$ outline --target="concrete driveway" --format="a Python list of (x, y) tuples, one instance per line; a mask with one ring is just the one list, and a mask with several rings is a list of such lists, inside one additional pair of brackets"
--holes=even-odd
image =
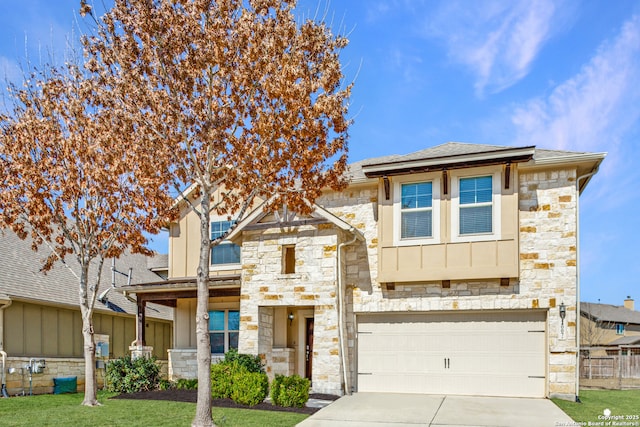
[(573, 424), (573, 420), (549, 400), (541, 399), (435, 395), (376, 393), (356, 393), (339, 399), (297, 425), (301, 427), (334, 427), (338, 426), (353, 427), (371, 426), (375, 427), (424, 426), (452, 427), (456, 426), (527, 427), (554, 427)]

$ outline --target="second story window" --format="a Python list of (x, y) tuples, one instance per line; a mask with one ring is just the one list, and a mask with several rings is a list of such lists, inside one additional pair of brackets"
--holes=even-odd
[(459, 234), (463, 235), (489, 233), (493, 233), (493, 225), (492, 176), (480, 176), (482, 177), (461, 178), (459, 182)]
[(433, 237), (433, 186), (432, 182), (423, 182), (419, 183), (401, 184), (401, 203), (400, 207), (401, 217), (401, 239), (407, 239), (416, 238)]
[(616, 334), (621, 335), (625, 334), (624, 333), (624, 324), (619, 323), (617, 324), (616, 325)]
[[(240, 247), (237, 245), (227, 241), (223, 241), (212, 248), (211, 255), (211, 265), (216, 266), (228, 264), (240, 264)], [(215, 239), (226, 233), (233, 223), (230, 221), (217, 221), (211, 223), (211, 238)]]

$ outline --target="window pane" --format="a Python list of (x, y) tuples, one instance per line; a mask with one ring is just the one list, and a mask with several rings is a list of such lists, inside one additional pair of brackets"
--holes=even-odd
[(239, 311), (235, 310), (229, 310), (228, 313), (228, 327), (227, 329), (231, 331), (235, 331), (239, 330), (239, 326), (240, 320)]
[(214, 239), (220, 236), (226, 232), (228, 231), (232, 224), (232, 221), (216, 221), (211, 223), (211, 238)]
[(419, 211), (417, 212), (403, 212), (401, 216), (401, 238), (430, 237), (432, 237), (432, 211)]
[(460, 208), (460, 231), (459, 229), (460, 234), (469, 234), (488, 233), (492, 232), (492, 206), (481, 206), (477, 207), (470, 207)]
[(401, 188), (401, 208), (404, 209), (427, 208), (432, 206), (432, 182), (424, 182), (426, 183), (407, 184), (403, 184)]
[(230, 243), (221, 243), (212, 248), (211, 259), (211, 265), (230, 264), (236, 264), (240, 263), (240, 248), (238, 245)]
[(229, 335), (229, 349), (238, 349), (238, 341), (239, 333), (237, 332), (230, 332)]
[(224, 311), (209, 311), (209, 331), (224, 331)]
[(224, 342), (224, 333), (210, 333), (211, 353), (214, 354), (220, 354), (225, 353)]
[(484, 176), (486, 177), (460, 178), (460, 205), (465, 204), (484, 203), (492, 201), (492, 176)]

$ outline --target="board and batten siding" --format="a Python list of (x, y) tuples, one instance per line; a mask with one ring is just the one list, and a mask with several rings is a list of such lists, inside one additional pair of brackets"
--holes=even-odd
[[(4, 349), (10, 357), (83, 357), (82, 323), (80, 311), (65, 308), (16, 301), (4, 311)], [(129, 347), (136, 336), (136, 323), (134, 317), (100, 312), (94, 312), (93, 318), (95, 334), (110, 335), (110, 358), (118, 358), (129, 354)], [(167, 351), (172, 345), (172, 327), (171, 322), (147, 319), (146, 340), (148, 345), (153, 347), (153, 355), (162, 360), (167, 359)]]

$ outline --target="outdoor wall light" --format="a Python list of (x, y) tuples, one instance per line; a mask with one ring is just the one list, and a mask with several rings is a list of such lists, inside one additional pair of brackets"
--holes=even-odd
[(559, 307), (559, 314), (561, 321), (560, 333), (561, 339), (564, 339), (564, 320), (566, 316), (566, 307), (563, 302), (562, 302)]
[(288, 315), (288, 318), (290, 325), (291, 326), (294, 319), (294, 315), (291, 311)]

